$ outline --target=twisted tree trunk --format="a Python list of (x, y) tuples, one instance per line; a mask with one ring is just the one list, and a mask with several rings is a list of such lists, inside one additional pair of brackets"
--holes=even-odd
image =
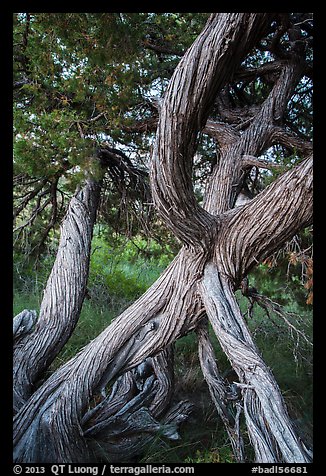
[[(36, 340), (44, 342), (44, 352), (33, 370), (29, 369), (20, 375), (19, 364), (24, 358), (21, 353), (16, 356), (17, 403), (14, 424), (15, 462), (86, 462), (94, 459), (94, 448), (100, 445), (112, 460), (136, 454), (158, 429), (168, 437), (175, 438), (178, 425), (192, 409), (188, 402), (181, 402), (169, 410), (172, 385), (171, 367), (169, 363), (172, 342), (196, 328), (198, 333), (200, 357), (203, 372), (218, 411), (226, 426), (237, 460), (244, 461), (243, 446), (239, 428), (239, 403), (242, 398), (249, 434), (259, 462), (308, 462), (312, 456), (296, 435), (275, 379), (260, 355), (241, 316), (234, 293), (241, 281), (255, 264), (280, 247), (297, 231), (312, 221), (312, 157), (287, 172), (245, 206), (233, 208), (250, 157), (258, 155), (280, 137), (279, 122), (302, 68), (300, 62), (286, 63), (270, 94), (242, 134), (230, 127), (215, 127), (221, 154), (211, 178), (203, 208), (196, 201), (191, 182), (192, 160), (196, 147), (198, 131), (204, 130), (212, 101), (247, 53), (266, 30), (273, 17), (268, 14), (212, 14), (204, 30), (184, 56), (174, 73), (162, 103), (152, 159), (151, 179), (152, 193), (158, 212), (183, 245), (177, 257), (150, 289), (77, 355), (54, 373), (32, 394), (32, 384), (53, 357), (53, 353), (69, 335), (79, 313), (86, 281), (79, 282), (80, 269), (65, 286), (63, 279), (57, 293), (67, 306), (64, 286), (75, 295), (70, 300), (73, 304), (63, 315), (68, 330), (53, 335), (53, 345), (48, 341), (53, 319), (40, 319), (26, 341), (26, 348), (37, 349)], [(222, 347), (239, 377), (238, 392), (228, 387), (220, 376), (202, 319), (207, 315)], [(66, 263), (59, 259), (69, 241), (63, 230), (57, 260), (63, 269)], [(16, 321), (16, 334), (24, 325), (24, 315)], [(78, 226), (72, 233), (81, 236), (91, 222), (80, 230)], [(54, 287), (49, 284), (45, 293), (45, 302)], [(85, 252), (89, 251), (89, 238), (84, 238)], [(57, 302), (51, 314), (60, 308)], [(234, 404), (236, 416), (230, 410)]]

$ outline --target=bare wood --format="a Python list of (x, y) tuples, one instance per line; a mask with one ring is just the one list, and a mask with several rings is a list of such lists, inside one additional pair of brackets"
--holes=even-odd
[[(246, 418), (257, 460), (264, 462), (310, 462), (310, 455), (295, 433), (276, 382), (257, 350), (239, 310), (234, 293), (238, 278), (250, 267), (256, 253), (260, 256), (273, 246), (279, 246), (283, 238), (296, 231), (310, 220), (309, 213), (301, 212), (295, 221), (289, 205), (284, 211), (277, 230), (278, 244), (268, 237), (264, 242), (263, 229), (271, 230), (268, 219), (277, 192), (281, 190), (284, 197), (293, 194), (302, 198), (311, 191), (309, 163), (282, 177), (265, 193), (256, 198), (256, 219), (263, 220), (257, 244), (254, 235), (245, 239), (254, 224), (245, 221), (249, 205), (237, 210), (231, 210), (241, 182), (242, 155), (258, 155), (269, 144), (302, 69), (301, 65), (290, 62), (282, 70), (267, 99), (241, 136), (228, 127), (218, 126), (215, 132), (221, 136), (222, 154), (212, 178), (204, 211), (195, 201), (191, 181), (191, 162), (199, 129), (203, 130), (211, 104), (217, 92), (240, 63), (241, 59), (260, 36), (271, 17), (266, 14), (222, 14), (211, 16), (203, 33), (184, 57), (172, 78), (162, 106), (151, 178), (157, 207), (166, 223), (186, 245), (156, 283), (140, 298), (76, 356), (54, 373), (25, 403), (21, 401), (14, 422), (15, 462), (80, 462), (91, 461), (99, 434), (115, 458), (118, 453), (125, 454), (131, 446), (142, 448), (145, 440), (134, 432), (151, 434), (163, 426), (167, 437), (176, 437), (176, 426), (167, 426), (174, 420), (179, 423), (190, 408), (185, 402), (177, 405), (168, 415), (163, 415), (171, 395), (172, 377), (166, 364), (158, 355), (177, 339), (196, 327), (207, 311), (216, 334), (239, 377)], [(235, 452), (240, 454), (238, 416), (230, 423), (223, 403), (226, 393), (219, 379), (207, 339), (201, 334), (203, 370), (218, 408), (234, 441)], [(66, 305), (71, 296), (64, 293), (65, 281), (57, 293)], [(238, 237), (247, 247), (248, 257), (233, 243)], [(77, 301), (83, 294), (83, 282), (81, 288), (71, 287)], [(90, 409), (90, 401), (95, 398), (103, 398), (99, 404)], [(70, 244), (61, 239), (58, 255)], [(147, 375), (147, 365), (154, 362), (157, 369)], [(302, 172), (306, 168), (309, 185), (303, 183)], [(45, 303), (53, 291), (49, 285), (45, 295)], [(162, 423), (155, 420), (155, 414), (163, 417)], [(113, 445), (113, 438), (120, 438), (119, 445)], [(273, 201), (265, 211), (268, 197)], [(204, 347), (210, 356), (205, 362)], [(42, 325), (36, 331), (42, 338)], [(70, 259), (68, 263), (73, 269), (75, 262)], [(74, 283), (81, 283), (75, 275)], [(66, 320), (73, 320), (73, 312)], [(108, 430), (109, 423), (115, 424)]]
[[(91, 458), (92, 451), (84, 436), (84, 432), (81, 424), (91, 397), (102, 394), (108, 384), (124, 372), (140, 364), (149, 356), (157, 353), (179, 337), (195, 327), (203, 312), (201, 304), (196, 295), (195, 284), (199, 278), (198, 270), (203, 267), (203, 256), (189, 251), (183, 250), (151, 288), (77, 355), (59, 369), (37, 390), (16, 415), (14, 421), (14, 461), (37, 462), (85, 462)], [(155, 405), (158, 411), (162, 404), (159, 400)]]
[[(111, 380), (124, 371), (142, 363), (149, 354), (154, 354), (179, 337), (193, 329), (204, 312), (201, 301), (196, 290), (196, 284), (201, 277), (207, 257), (194, 251), (183, 249), (161, 277), (147, 292), (118, 318), (97, 338), (87, 346), (82, 352), (60, 369), (38, 390), (21, 410), (15, 420), (15, 457), (17, 461), (83, 461), (89, 452), (80, 426), (86, 407), (91, 396), (102, 391)], [(41, 443), (51, 429), (54, 434), (60, 434), (64, 441), (63, 447), (56, 438), (48, 438), (46, 447), (37, 445), (35, 441), (36, 436)], [(288, 193), (291, 194), (295, 183), (291, 179), (288, 183)], [(229, 243), (228, 239), (223, 237), (224, 246)], [(35, 415), (40, 416), (31, 424)], [(303, 223), (296, 222), (298, 228)], [(59, 393), (60, 399), (55, 398)]]
[(233, 450), (237, 462), (244, 462), (245, 458), (243, 438), (240, 432), (239, 419), (241, 411), (241, 406), (239, 402), (239, 397), (234, 385), (227, 385), (220, 373), (215, 358), (214, 350), (210, 341), (207, 329), (207, 323), (202, 321), (197, 327), (199, 358), (204, 377), (208, 385), (212, 399), (223, 422), (227, 431)]
[(300, 61), (298, 62), (293, 61), (285, 65), (271, 90), (269, 95), (260, 108), (250, 124), (237, 140), (230, 144), (222, 150), (221, 156), (214, 170), (208, 185), (205, 199), (204, 208), (214, 215), (218, 215), (225, 212), (234, 206), (236, 198), (242, 187), (243, 174), (242, 163), (242, 159), (243, 155), (258, 156), (267, 148), (276, 142), (274, 134), (275, 128), (281, 121), (289, 99), (303, 71), (303, 65)]
[(13, 337), (17, 346), (17, 339), (31, 332), (32, 331), (37, 319), (37, 315), (36, 311), (32, 310), (24, 310), (14, 317), (13, 322)]
[(245, 155), (242, 157), (243, 163), (243, 167), (248, 167), (246, 166), (252, 167), (256, 167), (266, 169), (280, 169), (284, 167), (279, 164), (276, 164), (270, 161), (252, 156), (253, 155)]

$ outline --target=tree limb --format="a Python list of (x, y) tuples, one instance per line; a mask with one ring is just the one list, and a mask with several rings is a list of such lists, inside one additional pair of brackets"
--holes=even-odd
[(282, 169), (283, 167), (282, 165), (273, 163), (267, 160), (255, 157), (251, 155), (245, 155), (242, 157), (243, 163), (243, 167), (256, 167), (266, 169)]
[(85, 293), (88, 274), (88, 267), (92, 234), (95, 219), (100, 187), (98, 183), (88, 178), (84, 187), (75, 194), (70, 203), (66, 217), (62, 225), (59, 250), (45, 289), (38, 320), (33, 332), (24, 339), (24, 336), (14, 348), (14, 411), (17, 412), (32, 393), (33, 387), (42, 373), (47, 368), (69, 338), (78, 320)]
[(247, 425), (256, 455), (256, 462), (311, 462), (311, 457), (297, 435), (287, 412), (281, 392), (270, 369), (265, 364), (256, 346), (244, 321), (233, 291), (231, 281), (221, 273), (213, 263), (208, 263), (205, 268), (203, 278), (200, 284), (201, 295), (210, 321), (222, 348), (228, 357), (238, 375), (244, 400), (244, 407)]
[(249, 126), (245, 129), (238, 139), (223, 150), (221, 158), (214, 170), (207, 188), (204, 207), (213, 215), (218, 215), (225, 212), (234, 206), (237, 196), (242, 188), (244, 177), (242, 166), (242, 159), (243, 155), (259, 156), (273, 143), (273, 133), (276, 127), (281, 125), (283, 117), (286, 107), (295, 87), (301, 76), (303, 69), (303, 64), (299, 62), (289, 61), (285, 65), (266, 99), (260, 107), (258, 112), (252, 119)]
[(270, 142), (274, 144), (280, 144), (291, 151), (295, 151), (300, 154), (304, 157), (312, 153), (313, 147), (312, 143), (301, 138), (287, 130), (283, 127), (279, 127), (275, 126), (271, 133)]
[(183, 56), (185, 52), (185, 51), (172, 48), (168, 47), (170, 46), (165, 46), (161, 44), (154, 43), (148, 39), (144, 39), (142, 43), (144, 47), (160, 54), (163, 54), (177, 56)]
[[(196, 200), (192, 186), (192, 160), (197, 143), (197, 133), (203, 129), (216, 94), (223, 86), (233, 71), (253, 45), (259, 35), (263, 33), (272, 17), (267, 14), (222, 14), (212, 14), (202, 32), (185, 54), (175, 70), (167, 89), (160, 111), (160, 116), (152, 159), (151, 179), (153, 199), (159, 212), (167, 225), (181, 241), (189, 245), (205, 247), (214, 230), (214, 220), (209, 213), (199, 206)], [(242, 41), (245, 33), (246, 41)]]
[[(246, 275), (253, 266), (269, 255), (289, 239), (298, 231), (312, 222), (312, 181), (313, 175), (312, 156), (302, 161), (299, 165), (288, 171), (281, 176), (236, 213), (230, 214), (230, 219), (223, 221), (219, 233), (225, 235), (228, 242), (228, 253), (223, 255), (228, 257), (224, 264), (230, 275), (238, 282)], [(221, 251), (216, 250), (217, 257)]]

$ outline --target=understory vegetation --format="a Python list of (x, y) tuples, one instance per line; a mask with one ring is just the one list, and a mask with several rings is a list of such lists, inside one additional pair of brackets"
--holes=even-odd
[[(296, 262), (286, 276), (285, 270), (290, 266), (287, 260), (266, 260), (249, 277), (249, 285), (269, 298), (270, 308), (263, 308), (237, 291), (237, 295), (241, 308), (263, 356), (278, 381), (291, 416), (304, 440), (312, 441), (312, 347), (309, 342), (312, 338), (312, 316), (311, 307), (307, 301), (307, 288), (300, 283), (302, 269)], [(111, 321), (147, 290), (173, 258), (176, 252), (174, 246), (164, 245), (139, 237), (131, 239), (111, 233), (104, 227), (97, 226), (93, 237), (88, 288), (78, 324), (71, 338), (46, 373), (52, 373), (109, 325)], [(229, 442), (222, 423), (210, 398), (208, 388), (201, 371), (198, 356), (197, 334), (191, 333), (176, 341), (175, 364), (175, 397), (190, 400), (195, 406), (190, 420), (181, 427), (180, 440), (169, 442), (159, 434), (141, 456), (141, 463), (161, 462), (200, 463), (235, 462)], [(55, 239), (51, 248), (44, 257), (37, 261), (28, 261), (24, 255), (15, 254), (14, 285), (14, 316), (24, 309), (39, 310), (45, 285), (55, 258)], [(231, 382), (236, 380), (236, 376), (212, 331), (211, 333), (218, 364), (222, 374)], [(243, 429), (247, 442), (246, 450), (250, 455), (250, 443), (243, 424)]]

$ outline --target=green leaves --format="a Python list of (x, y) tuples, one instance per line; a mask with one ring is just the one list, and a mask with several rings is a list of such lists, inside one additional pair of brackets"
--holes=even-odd
[[(165, 267), (169, 264), (173, 257), (173, 253), (166, 247), (161, 246), (153, 240), (149, 242), (139, 237), (136, 237), (131, 241), (117, 235), (112, 243), (112, 238), (109, 245), (104, 234), (95, 233), (92, 243), (92, 250), (90, 266), (90, 286), (96, 286), (96, 284), (101, 282), (107, 289), (108, 293), (111, 297), (130, 300), (134, 300), (147, 290), (150, 285), (157, 279)], [(106, 228), (106, 233), (112, 235), (112, 230)]]

